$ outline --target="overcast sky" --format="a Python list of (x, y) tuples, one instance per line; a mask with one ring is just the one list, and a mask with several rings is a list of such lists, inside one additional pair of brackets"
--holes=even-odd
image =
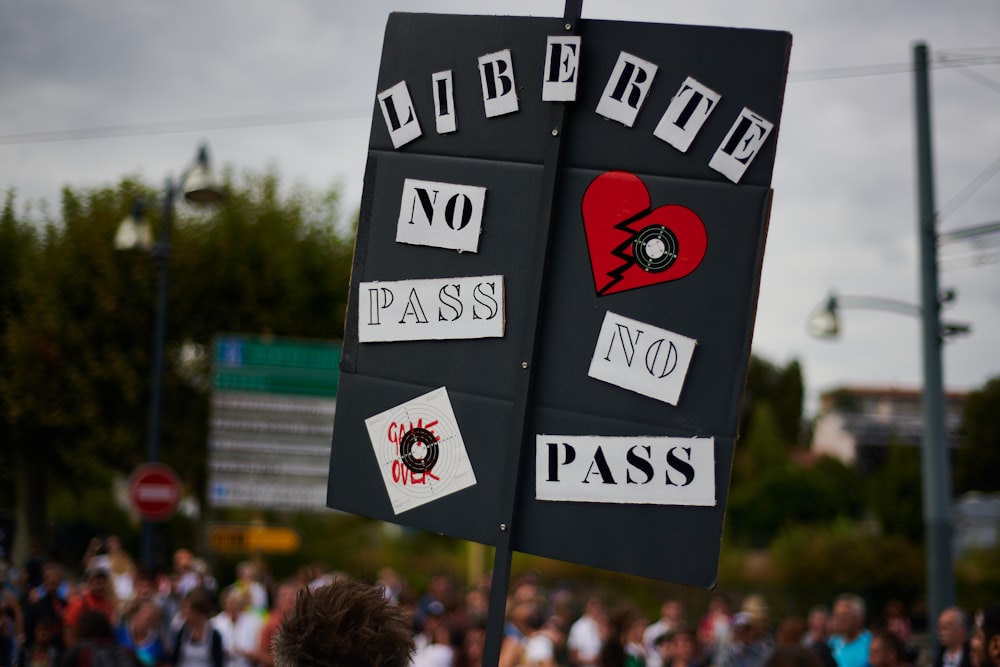
[[(781, 29), (793, 33), (790, 77), (779, 132), (772, 213), (754, 339), (754, 351), (777, 364), (798, 358), (803, 366), (812, 412), (818, 393), (844, 384), (917, 388), (922, 380), (919, 321), (896, 314), (858, 310), (844, 311), (842, 339), (828, 343), (809, 337), (805, 320), (832, 288), (845, 295), (875, 296), (916, 303), (919, 299), (912, 71), (912, 43), (925, 40), (935, 61), (931, 74), (936, 192), (942, 233), (1000, 221), (1000, 4), (993, 0), (930, 2), (919, 0), (736, 1), (584, 0), (583, 18)], [(563, 2), (508, 0), (502, 3), (439, 0), (339, 2), (328, 0), (176, 0), (168, 2), (109, 0), (6, 0), (0, 6), (0, 189), (15, 188), (20, 205), (45, 200), (57, 207), (60, 188), (112, 184), (129, 174), (157, 183), (187, 166), (201, 141), (208, 140), (215, 163), (256, 170), (274, 166), (286, 183), (322, 188), (340, 183), (345, 196), (345, 215), (353, 215), (359, 203), (383, 32), (389, 11), (562, 16)], [(1000, 373), (1000, 250), (953, 243), (942, 247), (941, 285), (958, 293), (945, 318), (972, 323), (974, 333), (945, 345), (944, 378), (949, 389), (973, 389)]]

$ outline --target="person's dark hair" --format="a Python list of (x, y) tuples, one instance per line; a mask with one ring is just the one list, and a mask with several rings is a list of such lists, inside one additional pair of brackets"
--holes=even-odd
[(807, 628), (806, 622), (803, 618), (796, 616), (790, 616), (782, 619), (778, 624), (775, 634), (775, 643), (778, 645), (785, 645), (789, 646), (800, 645)]
[(200, 587), (196, 587), (190, 591), (184, 596), (183, 600), (187, 605), (189, 609), (210, 617), (214, 610), (214, 606), (212, 597), (208, 591)]
[(873, 638), (878, 638), (881, 642), (885, 650), (892, 651), (895, 655), (898, 662), (903, 663), (909, 661), (909, 656), (905, 642), (895, 633), (886, 629), (880, 629), (872, 633)]
[(278, 629), (274, 642), (275, 667), (408, 667), (414, 648), (414, 641), (409, 618), (404, 610), (387, 599), (380, 588), (347, 578), (341, 578), (329, 585), (299, 591), (293, 611), (285, 617)]
[(988, 641), (992, 636), (1000, 634), (1000, 604), (995, 604), (983, 610), (979, 623), (984, 633), (984, 638)]
[(668, 631), (657, 637), (654, 643), (654, 645), (660, 641), (660, 637), (663, 637), (665, 641), (671, 641), (680, 636), (685, 636), (696, 642), (697, 640), (695, 630), (682, 621), (681, 621)]
[(82, 613), (78, 622), (77, 631), (77, 638), (80, 640), (105, 640), (114, 638), (114, 630), (108, 617), (103, 613), (99, 611), (88, 609)]
[(775, 648), (766, 660), (763, 667), (823, 667), (823, 663), (815, 651), (803, 646), (781, 645)]

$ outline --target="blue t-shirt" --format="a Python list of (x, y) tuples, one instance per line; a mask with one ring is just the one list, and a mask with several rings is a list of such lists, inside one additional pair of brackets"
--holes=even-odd
[(834, 636), (829, 641), (829, 646), (838, 667), (869, 667), (869, 647), (872, 636), (869, 630), (865, 629), (852, 641), (847, 643), (842, 636)]
[(167, 662), (165, 647), (160, 637), (155, 632), (150, 640), (137, 644), (125, 624), (117, 626), (115, 639), (118, 644), (133, 651), (141, 664), (145, 667), (153, 667), (157, 664)]

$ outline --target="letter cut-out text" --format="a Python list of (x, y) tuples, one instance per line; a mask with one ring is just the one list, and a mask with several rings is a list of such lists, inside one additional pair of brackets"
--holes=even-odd
[(715, 506), (716, 499), (714, 437), (693, 437), (536, 435), (536, 471), (535, 492), (537, 500), (556, 501), (706, 506)]
[(488, 276), (373, 282), (360, 282), (358, 297), (358, 336), (361, 343), (412, 340), (431, 340), (503, 337), (505, 324), (503, 275), (489, 275)]
[(394, 148), (398, 148), (421, 136), (422, 132), (414, 105), (405, 81), (402, 81), (381, 92), (377, 96), (388, 131)]
[(588, 372), (589, 376), (673, 405), (677, 405), (687, 372), (697, 341), (679, 334), (609, 312), (605, 316)]
[(405, 179), (402, 192), (396, 238), (397, 242), (473, 252), (477, 251), (482, 225), (486, 191), (485, 187)]

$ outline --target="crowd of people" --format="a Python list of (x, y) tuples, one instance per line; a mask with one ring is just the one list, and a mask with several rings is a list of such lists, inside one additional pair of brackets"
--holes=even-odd
[[(172, 571), (152, 574), (138, 567), (114, 536), (93, 540), (81, 563), (82, 577), (68, 577), (61, 564), (35, 562), (17, 570), (3, 565), (0, 604), (0, 667), (361, 667), (335, 656), (356, 656), (365, 650), (385, 653), (385, 667), (403, 663), (415, 667), (482, 667), (489, 600), (488, 582), (466, 590), (445, 573), (433, 577), (420, 595), (394, 570), (382, 569), (372, 587), (385, 609), (374, 607), (363, 588), (346, 592), (344, 586), (359, 585), (346, 575), (317, 566), (303, 568), (295, 579), (272, 583), (254, 561), (239, 563), (232, 581), (222, 587), (204, 561), (185, 548), (174, 552)], [(519, 575), (510, 588), (498, 667), (989, 667), (1000, 667), (1000, 606), (972, 618), (958, 606), (943, 610), (936, 625), (938, 653), (924, 656), (914, 644), (906, 611), (889, 606), (880, 618), (869, 620), (864, 598), (847, 592), (799, 617), (773, 618), (765, 598), (750, 594), (734, 604), (723, 595), (713, 595), (705, 610), (687, 610), (679, 599), (664, 600), (657, 619), (647, 619), (632, 602), (579, 593), (565, 586), (547, 588), (536, 574)]]

